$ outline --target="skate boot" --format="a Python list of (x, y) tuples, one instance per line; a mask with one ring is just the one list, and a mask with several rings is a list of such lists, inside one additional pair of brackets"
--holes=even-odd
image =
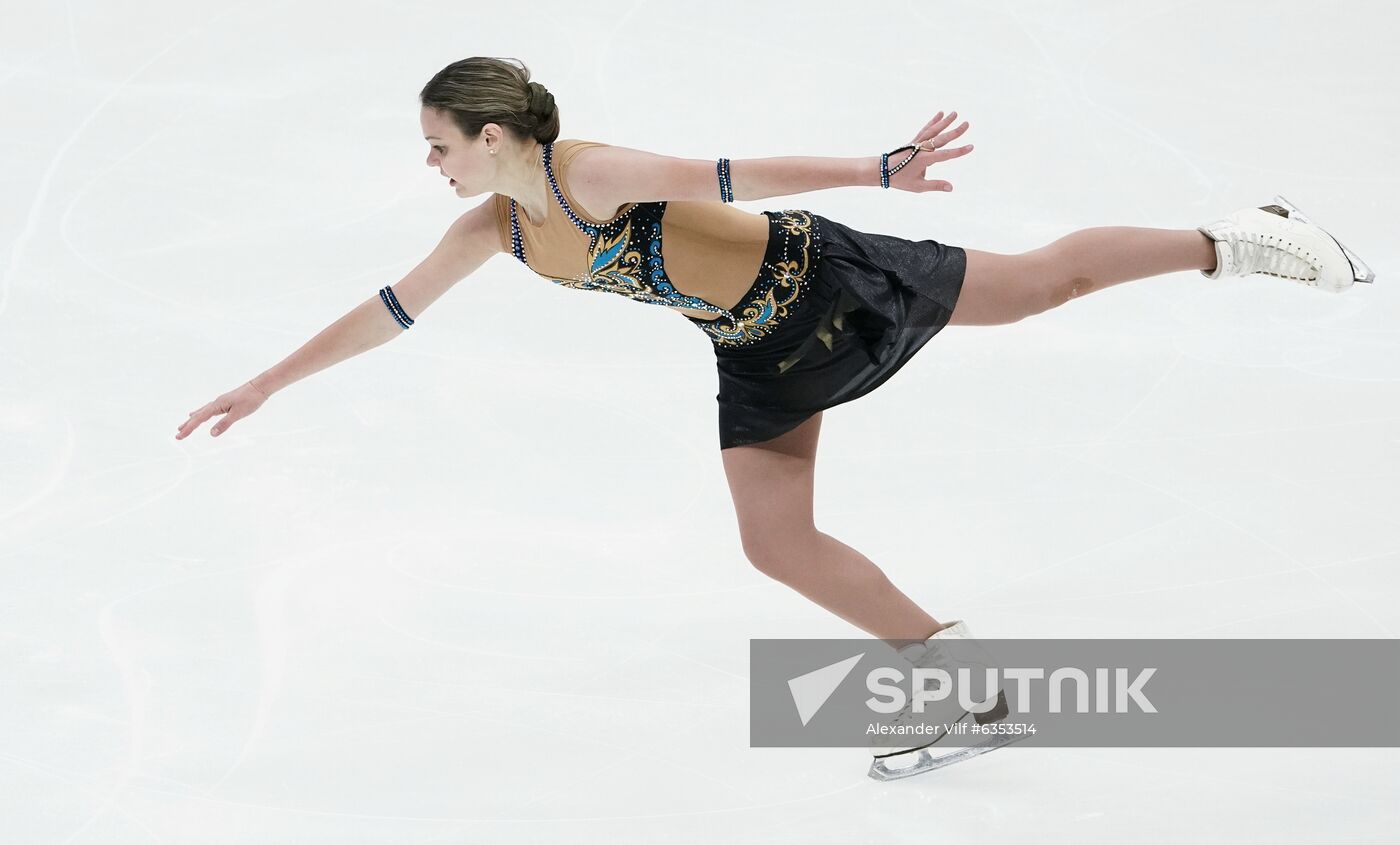
[(1303, 216), (1299, 210), (1281, 196), (1274, 196), (1275, 204), (1242, 210), (1200, 226), (1197, 230), (1215, 240), (1217, 264), (1213, 272), (1201, 271), (1207, 278), (1215, 279), (1224, 276), (1242, 276), (1258, 273), (1280, 277), (1331, 292), (1341, 292), (1356, 282), (1372, 283), (1375, 275), (1366, 264), (1327, 232)]
[[(970, 712), (962, 706), (957, 693), (938, 701), (924, 703), (924, 713), (914, 713), (912, 699), (885, 724), (893, 727), (888, 735), (877, 734), (869, 743), (873, 760), (868, 776), (883, 781), (908, 777), (968, 759), (1024, 737), (1000, 736), (972, 746), (941, 744), (949, 735), (944, 727), (974, 722), (980, 725), (1000, 721), (1008, 715), (1009, 709), (1004, 692), (999, 688)], [(956, 681), (958, 668), (965, 667), (978, 678), (987, 668), (996, 666), (989, 653), (974, 642), (959, 645), (956, 658), (944, 650), (942, 642), (951, 639), (973, 639), (965, 624), (960, 619), (943, 628), (923, 643), (916, 643), (899, 649), (899, 653), (915, 667), (944, 669)], [(914, 733), (905, 726), (922, 725), (939, 727), (938, 733)]]

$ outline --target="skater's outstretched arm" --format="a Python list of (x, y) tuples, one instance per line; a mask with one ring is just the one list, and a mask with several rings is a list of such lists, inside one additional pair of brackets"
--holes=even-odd
[[(232, 424), (256, 411), (273, 393), (305, 377), (382, 344), (404, 332), (377, 292), (316, 335), (285, 359), (249, 381), (191, 412), (187, 420), (177, 428), (176, 439), (183, 439), (215, 415), (225, 415), (209, 431), (216, 436), (229, 428)], [(489, 199), (456, 220), (430, 255), (391, 288), (396, 300), (408, 317), (413, 320), (457, 282), (473, 272), (502, 248)]]
[[(713, 201), (754, 200), (846, 186), (880, 186), (880, 154), (850, 158), (793, 156), (728, 161), (729, 197), (723, 198), (716, 160), (676, 158), (619, 146), (602, 146), (583, 149), (571, 163), (571, 188), (592, 207), (611, 209), (630, 203), (666, 201)], [(956, 111), (945, 116), (940, 112), (917, 133), (911, 144), (922, 145), (920, 155), (892, 177), (890, 187), (913, 192), (951, 190), (949, 182), (924, 178), (924, 170), (930, 165), (969, 153), (973, 146), (939, 149), (965, 132), (969, 125), (966, 121), (956, 128), (945, 132), (956, 116)]]

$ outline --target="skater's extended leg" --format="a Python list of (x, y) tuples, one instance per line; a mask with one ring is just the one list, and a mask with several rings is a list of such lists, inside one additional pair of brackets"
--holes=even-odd
[(1014, 256), (967, 249), (966, 277), (949, 325), (997, 325), (1011, 323), (1058, 306), (1073, 298), (1120, 283), (1185, 270), (1211, 270), (1217, 262), (1214, 241), (1199, 231), (1129, 227), (1098, 227), (1076, 231), (1040, 248)]
[(890, 582), (882, 570), (862, 553), (815, 528), (812, 510), (815, 457), (821, 414), (816, 414), (792, 431), (764, 443), (721, 450), (721, 455), (737, 513), (743, 551), (756, 568), (873, 636), (898, 643), (924, 640), (943, 627)]

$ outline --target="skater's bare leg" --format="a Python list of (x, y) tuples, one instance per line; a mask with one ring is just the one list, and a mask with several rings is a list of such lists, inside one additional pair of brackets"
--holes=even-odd
[(863, 554), (814, 527), (812, 508), (815, 456), (821, 414), (816, 414), (791, 432), (761, 444), (725, 449), (720, 452), (735, 505), (744, 552), (756, 568), (875, 637), (900, 643), (925, 640), (943, 627), (890, 582), (882, 570)]
[(966, 274), (950, 325), (1000, 325), (1014, 322), (1064, 304), (1068, 300), (1127, 281), (1187, 270), (1213, 270), (1216, 264), (1215, 241), (1198, 231), (1131, 227), (1095, 227), (1074, 232), (1043, 247), (1013, 256), (968, 249)]

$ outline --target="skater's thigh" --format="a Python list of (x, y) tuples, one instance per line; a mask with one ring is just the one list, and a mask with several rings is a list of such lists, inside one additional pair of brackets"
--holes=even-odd
[(948, 325), (988, 326), (1009, 324), (1045, 310), (1051, 304), (1055, 274), (1050, 270), (1051, 256), (1041, 251), (1007, 255), (966, 248), (966, 267), (962, 286)]
[(814, 468), (821, 418), (820, 411), (789, 432), (766, 442), (720, 450), (723, 464), (734, 503), (743, 545), (750, 558), (774, 549), (788, 548), (794, 535), (805, 535), (815, 531), (812, 512)]

